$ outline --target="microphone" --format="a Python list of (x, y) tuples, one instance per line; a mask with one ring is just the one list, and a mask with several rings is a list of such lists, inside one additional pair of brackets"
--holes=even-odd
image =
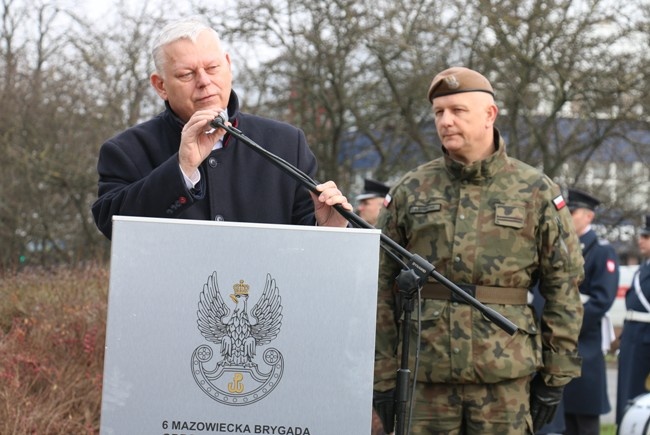
[(228, 115), (226, 111), (222, 111), (210, 122), (210, 126), (213, 128), (226, 128), (225, 124), (228, 120)]

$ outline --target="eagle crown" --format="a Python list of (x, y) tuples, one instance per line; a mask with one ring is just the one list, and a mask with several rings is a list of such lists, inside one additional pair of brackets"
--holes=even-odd
[(233, 285), (234, 293), (236, 295), (244, 295), (248, 296), (248, 293), (250, 286), (243, 281), (245, 280), (241, 280), (237, 283)]

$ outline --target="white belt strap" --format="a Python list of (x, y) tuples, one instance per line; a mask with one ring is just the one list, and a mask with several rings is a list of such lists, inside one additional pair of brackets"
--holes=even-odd
[(627, 310), (625, 318), (625, 320), (632, 321), (647, 323), (650, 323), (650, 312), (642, 312), (631, 310)]
[(639, 268), (636, 272), (634, 278), (633, 283), (635, 290), (635, 292), (647, 312), (650, 312), (650, 302), (648, 302), (647, 298), (646, 298), (641, 290), (639, 276), (641, 267), (639, 267)]
[(616, 338), (616, 336), (614, 328), (613, 323), (609, 315), (607, 313), (602, 317), (601, 330), (601, 347), (604, 354), (608, 353), (611, 349), (611, 345)]

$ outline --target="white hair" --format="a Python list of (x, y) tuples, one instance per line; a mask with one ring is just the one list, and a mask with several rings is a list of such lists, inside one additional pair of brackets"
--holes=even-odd
[(165, 61), (166, 60), (162, 49), (165, 45), (183, 39), (187, 39), (195, 43), (200, 34), (204, 31), (208, 30), (213, 32), (216, 39), (220, 42), (218, 34), (205, 20), (200, 17), (195, 16), (186, 18), (167, 24), (160, 32), (153, 41), (151, 51), (155, 68), (158, 73), (162, 74)]

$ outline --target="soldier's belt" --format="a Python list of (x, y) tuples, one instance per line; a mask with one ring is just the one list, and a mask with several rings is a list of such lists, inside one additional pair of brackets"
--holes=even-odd
[(632, 321), (648, 323), (650, 323), (650, 313), (648, 312), (642, 312), (631, 310), (626, 310), (625, 320)]
[[(497, 287), (474, 285), (458, 284), (456, 285), (480, 302), (484, 303), (516, 305), (524, 305), (528, 303), (528, 289), (523, 288)], [(456, 302), (465, 303), (462, 298), (440, 283), (425, 283), (421, 291), (421, 297), (425, 299), (451, 300)]]

